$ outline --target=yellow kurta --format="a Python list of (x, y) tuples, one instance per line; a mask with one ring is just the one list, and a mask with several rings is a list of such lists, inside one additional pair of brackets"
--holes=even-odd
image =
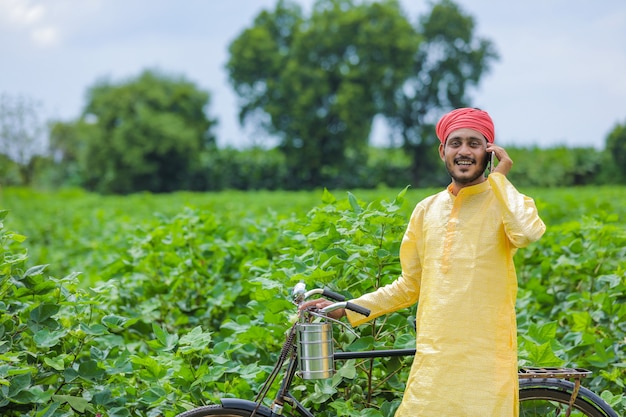
[(350, 312), (347, 317), (353, 326), (382, 315), (418, 303), (417, 318), (416, 354), (401, 405), (395, 417), (514, 417), (518, 416), (518, 392), (515, 300), (517, 293), (517, 279), (513, 261), (515, 250), (540, 238), (545, 230), (532, 199), (519, 193), (502, 174), (492, 173), (484, 183), (462, 188), (456, 197), (449, 188), (420, 202), (414, 210), (402, 241), (400, 252), (402, 274), (395, 282), (352, 301), (373, 311), (369, 318)]

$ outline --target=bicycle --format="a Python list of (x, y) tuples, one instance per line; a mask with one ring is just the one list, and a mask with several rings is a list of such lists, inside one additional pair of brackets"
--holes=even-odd
[[(343, 296), (327, 289), (315, 289), (307, 291), (303, 284), (297, 284), (293, 291), (294, 303), (298, 306), (313, 295), (321, 295), (336, 302), (320, 310), (310, 309), (301, 310), (298, 321), (291, 326), (275, 366), (254, 401), (235, 398), (222, 398), (219, 404), (201, 406), (179, 414), (177, 417), (208, 417), (212, 416), (233, 417), (277, 417), (290, 416), (315, 417), (315, 415), (298, 401), (290, 391), (294, 378), (298, 376), (305, 380), (315, 380), (329, 378), (334, 374), (334, 363), (341, 360), (383, 358), (411, 356), (416, 353), (415, 349), (399, 349), (347, 352), (334, 352), (334, 344), (332, 336), (332, 323), (337, 323), (349, 329), (346, 324), (328, 317), (328, 313), (342, 307), (369, 317), (370, 311), (346, 300)], [(599, 396), (582, 385), (581, 380), (591, 375), (589, 370), (574, 368), (546, 368), (524, 367), (519, 369), (519, 387), (520, 417), (542, 416), (589, 417), (618, 417), (617, 413)], [(267, 406), (262, 403), (286, 362), (287, 366), (283, 373), (282, 380), (271, 405)], [(284, 414), (286, 407), (290, 414)]]

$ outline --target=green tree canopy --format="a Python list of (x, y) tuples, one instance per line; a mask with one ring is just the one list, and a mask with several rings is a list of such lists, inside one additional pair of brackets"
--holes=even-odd
[(476, 86), (497, 55), (491, 41), (476, 37), (474, 20), (450, 0), (442, 0), (413, 27), (407, 20), (396, 0), (367, 1), (345, 0), (316, 0), (310, 17), (304, 16), (300, 7), (287, 0), (279, 0), (274, 11), (263, 11), (256, 18), (252, 26), (241, 33), (230, 45), (231, 57), (227, 65), (232, 83), (241, 100), (241, 122), (251, 119), (280, 138), (280, 148), (286, 156), (290, 178), (294, 185), (326, 186), (328, 178), (341, 178), (345, 171), (343, 186), (351, 186), (349, 180), (358, 176), (364, 163), (365, 151), (374, 117), (384, 114), (412, 157), (412, 179), (415, 186), (431, 182), (442, 173), (435, 148), (434, 122), (445, 110), (470, 104), (469, 88)]
[(418, 35), (404, 16), (396, 0), (356, 3), (351, 0), (318, 0), (314, 5), (311, 17), (305, 19), (300, 8), (292, 2), (280, 0), (273, 12), (264, 11), (259, 14), (251, 27), (243, 31), (230, 47), (231, 57), (227, 65), (233, 86), (241, 99), (241, 120), (253, 117), (271, 133), (276, 134), (281, 138), (280, 148), (286, 156), (291, 186), (321, 186), (326, 178), (335, 177), (338, 171), (348, 169), (352, 171), (362, 164), (374, 116), (382, 111), (386, 102), (406, 79), (411, 69), (411, 57), (416, 53), (419, 42)]
[(129, 193), (139, 191), (164, 192), (190, 188), (194, 176), (199, 168), (201, 154), (216, 142), (210, 130), (217, 121), (207, 118), (206, 109), (209, 102), (209, 94), (183, 78), (176, 78), (151, 71), (145, 71), (139, 77), (116, 84), (105, 81), (99, 82), (89, 89), (86, 107), (80, 119), (74, 123), (58, 123), (51, 129), (51, 142), (54, 154), (65, 162), (77, 160), (83, 185), (92, 190), (107, 193)]
[(626, 122), (623, 124), (617, 124), (609, 134), (606, 141), (606, 149), (612, 158), (618, 170), (620, 171), (622, 178), (626, 180)]
[(389, 103), (386, 113), (391, 126), (401, 135), (404, 147), (412, 157), (412, 183), (416, 185), (433, 184), (433, 179), (443, 172), (437, 152), (438, 141), (434, 129), (437, 120), (444, 112), (454, 108), (471, 106), (470, 89), (477, 86), (493, 61), (498, 58), (495, 48), (491, 41), (476, 36), (474, 19), (449, 0), (443, 0), (433, 5), (432, 11), (419, 19), (418, 30), (423, 40), (412, 60), (413, 69), (411, 75), (396, 93), (395, 99)]

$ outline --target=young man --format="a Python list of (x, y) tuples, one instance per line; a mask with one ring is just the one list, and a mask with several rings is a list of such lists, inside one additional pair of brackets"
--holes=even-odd
[[(506, 177), (513, 163), (504, 149), (494, 144), (495, 135), (493, 122), (487, 112), (471, 108), (459, 108), (443, 116), (437, 125), (437, 135), (440, 140), (439, 154), (453, 180), (447, 189), (418, 203), (412, 214), (401, 244), (400, 255), (402, 274), (394, 283), (351, 301), (372, 310), (372, 314), (367, 318), (352, 312), (340, 311), (337, 315), (346, 315), (353, 327), (377, 317), (418, 303), (416, 323), (416, 353), (402, 402), (395, 417), (437, 416), (442, 417), (518, 417), (518, 376), (515, 303), (517, 291), (517, 280), (513, 259), (516, 250), (540, 238), (546, 229), (532, 199), (519, 193)], [(491, 153), (500, 162), (488, 177), (484, 175)], [(318, 300), (304, 305), (326, 306), (328, 301)]]

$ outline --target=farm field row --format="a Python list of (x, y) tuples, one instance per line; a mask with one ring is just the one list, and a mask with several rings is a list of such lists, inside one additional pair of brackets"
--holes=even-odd
[[(54, 269), (62, 273), (63, 269), (88, 271), (93, 254), (84, 255), (123, 240), (125, 231), (159, 218), (173, 216), (188, 208), (210, 211), (225, 222), (240, 218), (252, 219), (265, 218), (269, 215), (279, 218), (289, 216), (298, 217), (303, 216), (322, 201), (323, 190), (292, 192), (275, 191), (200, 193), (181, 192), (169, 194), (136, 194), (128, 196), (103, 196), (76, 189), (52, 192), (39, 192), (28, 189), (10, 189), (0, 190), (0, 208), (10, 212), (5, 222), (7, 228), (28, 237), (26, 245), (29, 249), (32, 262), (52, 264)], [(539, 189), (521, 190), (535, 199), (541, 215), (548, 227), (570, 221), (578, 221), (586, 217), (608, 219), (617, 224), (626, 224), (626, 187), (587, 187), (583, 188)], [(400, 190), (381, 189), (377, 190), (359, 190), (351, 192), (360, 199), (367, 202), (379, 199), (393, 199)], [(402, 209), (408, 219), (412, 207), (424, 197), (438, 191), (434, 189), (409, 189), (406, 194), (406, 203)], [(332, 191), (337, 198), (346, 198), (346, 191)]]
[[(0, 415), (16, 403), (42, 415), (53, 415), (51, 409), (77, 416), (86, 411), (111, 416), (148, 415), (171, 416), (195, 404), (211, 403), (226, 393), (251, 399), (267, 376), (273, 353), (278, 352), (294, 307), (287, 299), (290, 288), (297, 282), (339, 290), (351, 298), (393, 281), (398, 275), (398, 245), (411, 210), (420, 199), (438, 190), (357, 190), (353, 191), (178, 193), (163, 195), (100, 196), (77, 190), (44, 192), (22, 189), (2, 189), (0, 205), (4, 216), (2, 276), (23, 277), (3, 280), (0, 325), (7, 343), (0, 346), (6, 366), (0, 369), (0, 384), (20, 386), (14, 397), (0, 399)], [(594, 377), (584, 384), (604, 397), (622, 416), (626, 411), (626, 195), (626, 187), (521, 190), (535, 199), (548, 230), (541, 240), (518, 252), (515, 259), (518, 271), (518, 340), (520, 365), (584, 367), (593, 371)], [(350, 409), (359, 415), (378, 416), (399, 401), (408, 369), (399, 369), (396, 361), (339, 375), (332, 385), (318, 385), (303, 396), (323, 416), (332, 416), (332, 409)], [(334, 335), (344, 350), (411, 346), (413, 308), (359, 327), (360, 340), (343, 331)], [(376, 385), (372, 403), (363, 403), (363, 386)], [(28, 257), (19, 255), (27, 247)]]

